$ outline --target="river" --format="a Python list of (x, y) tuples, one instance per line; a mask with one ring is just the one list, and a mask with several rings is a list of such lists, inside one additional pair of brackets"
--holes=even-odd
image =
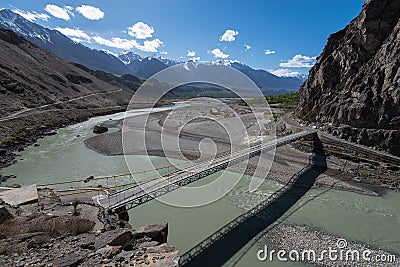
[[(328, 233), (343, 237), (350, 241), (359, 241), (375, 247), (379, 247), (395, 253), (400, 254), (400, 232), (397, 228), (400, 224), (400, 194), (390, 191), (381, 197), (366, 196), (337, 190), (311, 189), (303, 198), (282, 217), (282, 222), (287, 223), (312, 226)], [(34, 183), (38, 184), (84, 178), (91, 176), (100, 176), (126, 173), (128, 170), (123, 156), (106, 156), (86, 148), (83, 141), (87, 138), (93, 136), (92, 130), (94, 125), (106, 121), (122, 119), (126, 113), (119, 113), (93, 118), (87, 121), (66, 127), (58, 130), (57, 135), (51, 136), (38, 140), (39, 147), (29, 146), (17, 158), (17, 163), (0, 171), (2, 175), (16, 174), (17, 178), (9, 180), (6, 184), (15, 184), (28, 185)], [(184, 253), (233, 219), (256, 205), (281, 187), (279, 183), (267, 180), (257, 191), (251, 193), (247, 190), (250, 178), (245, 176), (233, 190), (225, 197), (211, 204), (195, 208), (182, 208), (172, 207), (154, 200), (144, 204), (129, 211), (130, 222), (135, 228), (145, 224), (159, 223), (165, 221), (169, 222), (169, 243), (177, 247), (181, 253)], [(258, 261), (256, 255), (259, 248), (254, 244), (245, 250), (240, 251), (236, 266), (293, 266), (293, 263), (270, 263)], [(152, 157), (153, 164), (164, 167), (168, 162), (165, 158), (157, 157)], [(220, 174), (217, 173), (193, 184), (198, 185), (207, 183)], [(131, 112), (129, 116), (148, 113), (148, 108)], [(144, 156), (130, 156), (140, 165), (145, 160)], [(155, 111), (167, 110), (172, 107), (163, 107)], [(234, 176), (239, 174), (229, 172), (225, 174)], [(295, 266), (304, 266), (302, 263)], [(143, 166), (144, 170), (149, 166)]]

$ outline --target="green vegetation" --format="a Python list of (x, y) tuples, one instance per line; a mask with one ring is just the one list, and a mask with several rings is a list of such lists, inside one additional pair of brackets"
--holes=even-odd
[(285, 94), (274, 96), (266, 96), (267, 103), (268, 102), (270, 105), (274, 104), (278, 105), (283, 108), (292, 109), (294, 109), (297, 105), (299, 101), (299, 96), (298, 92), (292, 92), (294, 93)]
[(189, 99), (199, 97), (219, 98), (232, 98), (237, 97), (235, 94), (229, 91), (225, 90), (218, 90), (220, 91), (214, 90), (200, 90), (196, 92), (192, 91), (190, 91), (172, 92), (175, 94), (176, 98), (183, 99)]
[[(275, 107), (289, 109), (294, 109), (297, 105), (299, 100), (299, 96), (297, 91), (292, 93), (278, 95), (272, 96), (274, 95), (266, 96), (265, 95), (265, 100), (269, 103), (267, 104), (272, 105)], [(244, 101), (243, 99), (242, 99), (238, 101), (239, 106), (240, 105), (246, 106), (249, 104), (259, 104), (263, 102), (264, 100), (262, 99), (256, 99)]]

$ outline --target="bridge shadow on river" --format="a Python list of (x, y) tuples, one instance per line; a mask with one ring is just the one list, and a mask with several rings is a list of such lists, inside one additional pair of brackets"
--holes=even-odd
[(185, 254), (181, 258), (181, 264), (184, 266), (221, 266), (234, 256), (243, 247), (250, 241), (285, 214), (291, 207), (305, 195), (313, 185), (318, 176), (327, 169), (326, 156), (323, 151), (321, 142), (315, 134), (314, 143), (315, 144), (314, 153), (309, 159), (309, 165), (292, 177), (289, 183), (275, 194), (253, 209), (240, 216), (219, 230)]

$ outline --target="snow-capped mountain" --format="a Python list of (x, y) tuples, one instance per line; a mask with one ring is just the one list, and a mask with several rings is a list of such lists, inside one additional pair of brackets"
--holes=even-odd
[(29, 41), (66, 61), (78, 63), (95, 70), (100, 70), (119, 75), (130, 73), (129, 69), (116, 57), (112, 54), (97, 50), (93, 50), (87, 47), (73, 41), (58, 31), (49, 29), (27, 20), (21, 16), (7, 9), (2, 9), (0, 12), (0, 27), (11, 30)]
[[(264, 70), (256, 70), (236, 60), (216, 60), (209, 63), (216, 65), (225, 65), (237, 69), (246, 75), (266, 94), (277, 94), (297, 91), (300, 87), (306, 78), (302, 76), (298, 77), (279, 77)], [(184, 62), (176, 61), (153, 56), (144, 58), (131, 52), (125, 52), (118, 56), (120, 60), (124, 62), (134, 75), (144, 78), (148, 78), (160, 71), (170, 66), (173, 66)]]
[[(229, 66), (240, 71), (249, 77), (261, 90), (264, 94), (277, 94), (297, 91), (300, 87), (306, 78), (302, 76), (298, 77), (279, 77), (264, 70), (256, 70), (236, 60), (218, 60), (210, 62), (211, 64), (220, 65), (218, 64)], [(182, 62), (156, 57), (149, 57), (143, 58), (138, 55), (131, 52), (119, 54), (120, 60), (124, 62), (134, 75), (144, 78), (148, 78), (167, 67), (176, 65)]]
[[(152, 76), (156, 73), (168, 67), (176, 65), (183, 62), (154, 56), (148, 57), (142, 57), (132, 52), (120, 53), (117, 57), (110, 53), (103, 51), (93, 50), (68, 38), (68, 37), (55, 30), (48, 29), (37, 24), (29, 21), (17, 14), (6, 9), (0, 10), (0, 27), (12, 30), (38, 46), (63, 59), (66, 61), (78, 63), (90, 69), (103, 71), (114, 74), (132, 74), (142, 78), (148, 78)], [(245, 74), (256, 83), (262, 91), (267, 94), (273, 94), (289, 92), (298, 90), (306, 77), (278, 77), (264, 70), (256, 70), (238, 61), (230, 60), (213, 61), (212, 64), (222, 64), (233, 67)]]
[(308, 75), (306, 74), (299, 74), (295, 76), (297, 78), (303, 81), (304, 82), (308, 79)]
[(172, 66), (177, 65), (182, 63), (184, 62), (178, 61), (177, 61), (165, 58), (158, 57), (157, 59), (164, 63), (165, 65), (169, 67)]
[(158, 72), (166, 68), (182, 63), (182, 62), (177, 61), (169, 59), (154, 56), (146, 57), (142, 57), (132, 52), (123, 52), (118, 55), (118, 57), (129, 69), (133, 74), (142, 78), (148, 78), (152, 76)]
[(218, 65), (218, 64), (232, 67), (248, 76), (261, 90), (265, 94), (278, 94), (292, 92), (298, 90), (304, 81), (304, 77), (301, 78), (297, 77), (280, 77), (273, 74), (267, 71), (261, 69), (257, 70), (247, 65), (236, 60), (217, 60), (210, 63)]
[(139, 55), (135, 54), (132, 52), (123, 52), (118, 54), (118, 58), (126, 65), (130, 64), (130, 63), (135, 61), (138, 60), (142, 60), (142, 57)]

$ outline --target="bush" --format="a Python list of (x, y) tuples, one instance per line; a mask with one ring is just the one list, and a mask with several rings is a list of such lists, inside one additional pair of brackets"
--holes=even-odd
[[(272, 104), (277, 105), (278, 108), (294, 109), (297, 106), (299, 98), (298, 92), (294, 92), (292, 93), (277, 95), (275, 95), (265, 96), (265, 99), (268, 103), (270, 105)], [(237, 102), (239, 105), (246, 106), (255, 104), (261, 104), (265, 101), (261, 98), (257, 98), (259, 99), (254, 99), (245, 101), (242, 99)]]

